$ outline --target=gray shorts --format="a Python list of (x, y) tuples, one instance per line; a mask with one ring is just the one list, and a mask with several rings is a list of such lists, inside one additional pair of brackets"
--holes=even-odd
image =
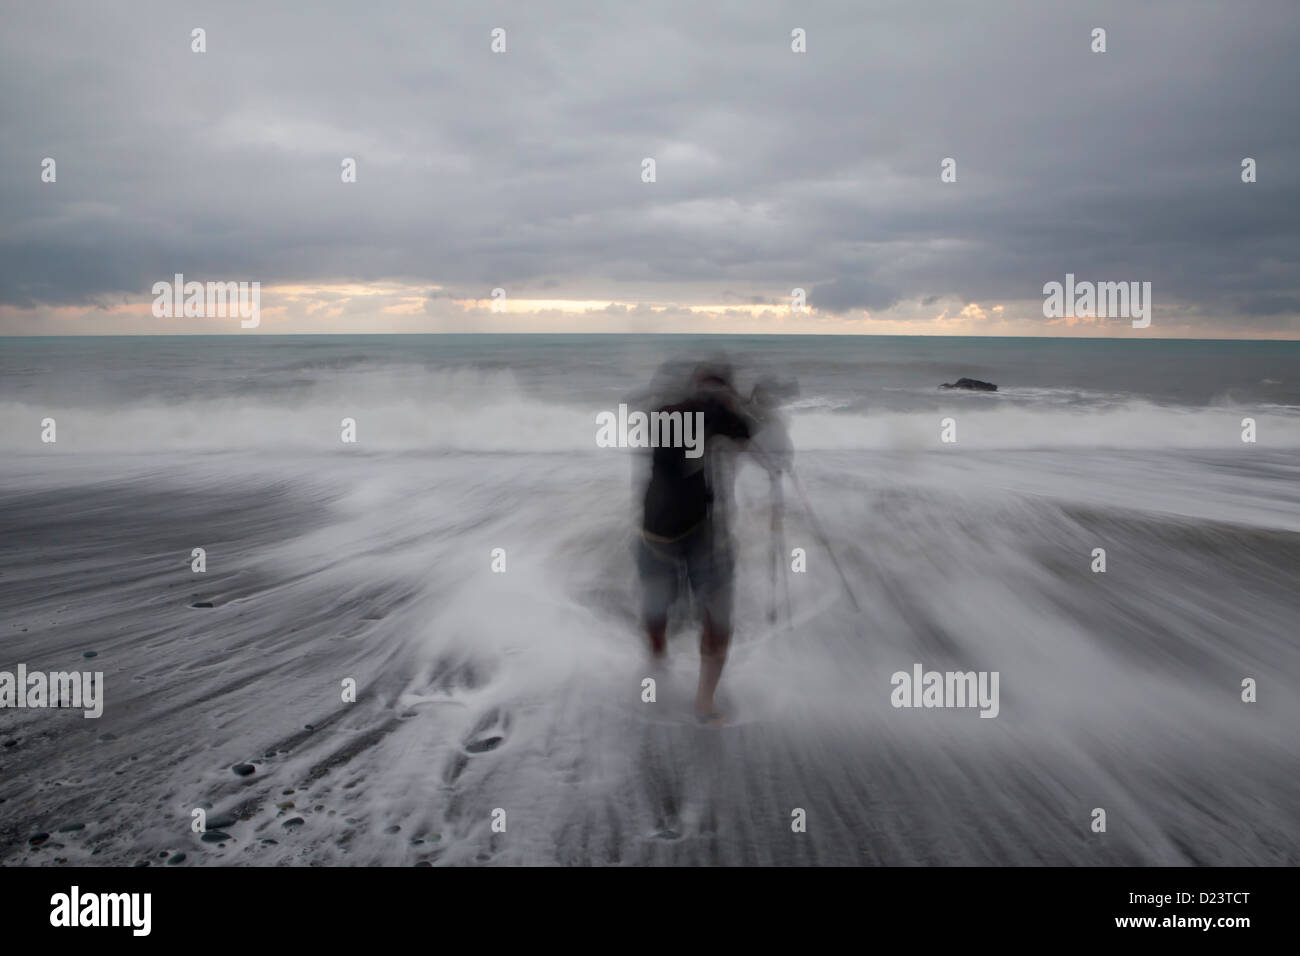
[(639, 538), (637, 560), (643, 591), (643, 614), (647, 621), (663, 620), (678, 597), (684, 577), (698, 613), (708, 612), (716, 630), (730, 634), (733, 592), (734, 553), (726, 536), (716, 536), (705, 522), (682, 539), (666, 543)]

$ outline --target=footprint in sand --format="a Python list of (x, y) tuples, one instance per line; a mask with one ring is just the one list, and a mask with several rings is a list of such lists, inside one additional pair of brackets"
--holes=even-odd
[(446, 768), (445, 777), (447, 785), (454, 784), (469, 765), (471, 757), (495, 750), (505, 742), (508, 733), (510, 722), (509, 715), (502, 715), (498, 709), (494, 708), (484, 714), (462, 742), (462, 751), (453, 755)]
[(510, 726), (510, 718), (508, 714), (504, 715), (494, 707), (480, 718), (463, 746), (466, 753), (479, 754), (494, 750), (504, 742)]

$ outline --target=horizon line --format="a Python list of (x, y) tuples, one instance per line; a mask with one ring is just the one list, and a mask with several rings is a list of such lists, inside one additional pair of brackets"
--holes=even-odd
[(1004, 339), (1132, 342), (1137, 341), (1168, 342), (1172, 341), (1207, 342), (1215, 341), (1246, 342), (1263, 341), (1300, 342), (1300, 335), (1212, 336), (1115, 336), (1093, 335), (1079, 336), (1057, 335), (927, 333), (921, 332), (898, 333), (890, 332), (746, 332), (714, 331), (702, 332), (668, 331), (657, 332), (625, 331), (428, 331), (409, 332), (387, 331), (351, 332), (319, 331), (272, 332), (189, 332), (152, 332), (0, 333), (0, 339), (167, 338), (180, 337), (221, 339), (242, 338), (341, 337), (370, 336), (473, 336), (496, 337), (547, 336), (598, 336), (621, 337), (646, 336), (675, 337), (697, 337), (866, 338)]

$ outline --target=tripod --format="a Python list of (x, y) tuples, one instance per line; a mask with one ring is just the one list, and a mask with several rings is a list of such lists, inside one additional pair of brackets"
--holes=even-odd
[[(781, 521), (783, 497), (781, 486), (781, 478), (787, 471), (799, 497), (809, 525), (820, 544), (829, 556), (855, 613), (861, 613), (861, 609), (851, 586), (795, 472), (792, 464), (787, 468), (778, 467), (762, 449), (754, 447), (753, 451), (763, 460), (770, 477), (772, 500), (773, 559), (772, 566), (772, 606), (769, 613), (769, 620), (776, 622), (776, 580), (785, 552)], [(785, 598), (787, 626), (791, 626), (788, 578), (783, 577)]]

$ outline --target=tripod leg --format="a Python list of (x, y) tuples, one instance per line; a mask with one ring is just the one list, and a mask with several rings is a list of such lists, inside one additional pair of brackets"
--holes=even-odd
[(780, 480), (779, 476), (772, 476), (770, 493), (771, 509), (772, 555), (769, 600), (769, 623), (775, 624), (777, 617), (776, 592), (782, 553), (780, 542), (780, 517), (781, 497)]
[(861, 610), (853, 591), (829, 541), (814, 513), (811, 505), (796, 474), (791, 468), (790, 474), (792, 480), (799, 495), (810, 525), (818, 538), (823, 548), (827, 551), (844, 587), (846, 593), (855, 611), (860, 612)]

